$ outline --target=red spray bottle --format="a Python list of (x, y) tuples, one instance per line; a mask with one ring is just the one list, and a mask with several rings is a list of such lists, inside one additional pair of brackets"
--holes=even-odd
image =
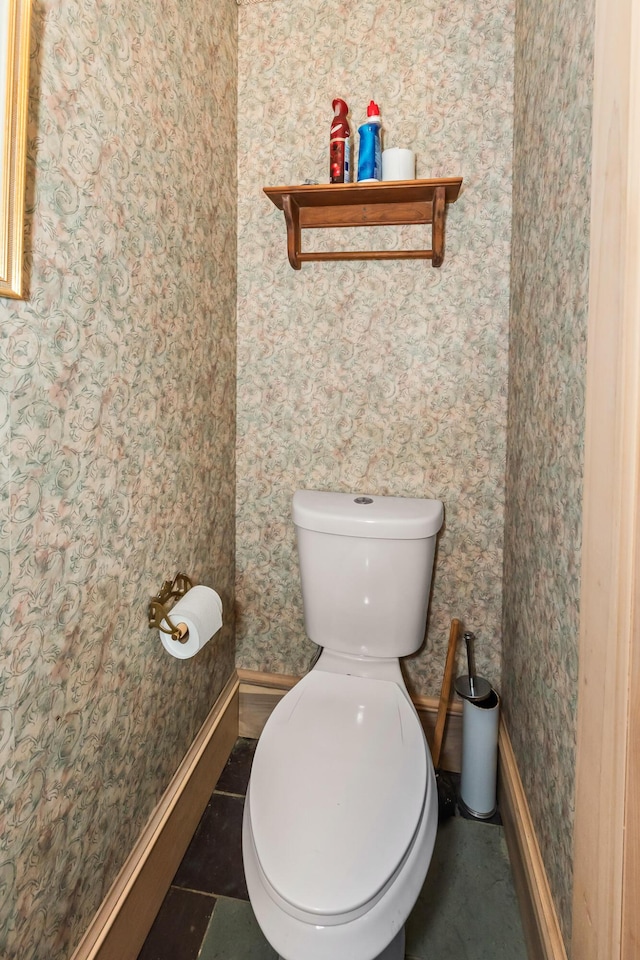
[(330, 132), (330, 183), (351, 183), (350, 142), (350, 129), (348, 119), (348, 105), (344, 100), (337, 98), (333, 100), (334, 117), (332, 121)]

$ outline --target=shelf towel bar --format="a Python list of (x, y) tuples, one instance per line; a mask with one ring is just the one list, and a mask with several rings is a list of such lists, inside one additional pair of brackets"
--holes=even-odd
[[(445, 206), (457, 200), (463, 178), (443, 178), (430, 180), (390, 181), (362, 184), (330, 184), (281, 187), (265, 187), (264, 192), (284, 214), (287, 231), (287, 249), (289, 261), (293, 269), (299, 270), (303, 262), (318, 261), (355, 260), (430, 259), (434, 267), (440, 267), (444, 258)], [(406, 224), (432, 224), (432, 248), (428, 250), (407, 250), (311, 252), (303, 253), (301, 247), (302, 230), (311, 228), (353, 227)]]

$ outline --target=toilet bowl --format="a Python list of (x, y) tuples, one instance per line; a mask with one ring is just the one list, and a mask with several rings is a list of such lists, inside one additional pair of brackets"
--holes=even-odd
[[(256, 751), (245, 806), (243, 829), (243, 854), (248, 891), (258, 923), (283, 960), (369, 960), (383, 956), (389, 960), (404, 957), (403, 925), (420, 891), (432, 853), (437, 825), (437, 794), (433, 768), (420, 722), (400, 679), (397, 662), (381, 662), (389, 679), (340, 674), (324, 670), (322, 656), (314, 669), (277, 705), (268, 722)], [(345, 657), (345, 666), (357, 671), (360, 664)], [(395, 941), (394, 952), (386, 950)]]
[(432, 501), (299, 491), (294, 498), (294, 516), (300, 557), (306, 631), (324, 649), (315, 666), (277, 705), (267, 722), (256, 749), (244, 808), (243, 854), (247, 887), (255, 916), (265, 936), (283, 960), (401, 960), (404, 955), (404, 924), (419, 894), (431, 858), (437, 826), (437, 793), (432, 762), (420, 721), (407, 692), (398, 657), (418, 648), (423, 638), (436, 535), (442, 522), (442, 504)]

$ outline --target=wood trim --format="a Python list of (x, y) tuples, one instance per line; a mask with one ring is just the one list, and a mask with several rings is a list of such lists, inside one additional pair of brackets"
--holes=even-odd
[[(520, 906), (528, 952), (530, 960), (567, 960), (564, 943), (530, 813), (506, 726), (501, 719), (499, 730), (499, 802)], [(241, 736), (258, 737), (271, 712), (282, 697), (297, 683), (299, 678), (280, 674), (271, 674), (239, 669), (240, 690), (239, 723)], [(461, 768), (462, 742), (462, 704), (457, 701), (449, 706), (441, 768), (459, 772)], [(412, 698), (430, 743), (434, 733), (438, 706), (437, 698), (416, 696)]]
[[(263, 673), (258, 671), (238, 669), (237, 672), (240, 683), (239, 699), (239, 736), (258, 738), (268, 718), (280, 699), (298, 682), (299, 678), (288, 675)], [(449, 705), (441, 755), (441, 768), (455, 772), (460, 772), (462, 751), (462, 704), (457, 701)], [(438, 698), (417, 696), (412, 698), (430, 746), (433, 741), (438, 709)]]
[[(276, 187), (264, 187), (264, 192), (284, 214), (287, 231), (287, 248), (290, 265), (298, 271), (302, 263), (312, 261), (419, 259), (431, 259), (433, 267), (441, 267), (444, 255), (445, 205), (457, 199), (463, 178), (438, 179), (348, 184), (324, 184)], [(432, 223), (432, 250), (374, 250), (314, 252), (303, 253), (301, 249), (301, 230), (311, 227), (320, 228), (376, 226), (374, 225)]]
[[(461, 702), (455, 700), (447, 707), (447, 716), (440, 754), (439, 768), (460, 774), (462, 767), (462, 724), (463, 706)], [(438, 698), (432, 697), (416, 697), (412, 698), (422, 724), (430, 749), (433, 744), (439, 704)]]
[(444, 256), (445, 228), (445, 192), (443, 187), (437, 187), (434, 192), (433, 205), (433, 222), (432, 233), (433, 237), (432, 246), (432, 266), (439, 267), (443, 264)]
[(74, 954), (71, 960), (135, 960), (150, 929), (238, 735), (239, 684), (235, 672), (225, 686), (155, 809)]
[(640, 402), (640, 288), (637, 268), (640, 256), (640, 134), (637, 118), (640, 101), (640, 10), (637, 0), (622, 0), (615, 4), (596, 0), (590, 265), (580, 643), (579, 652), (572, 955), (577, 960), (629, 960), (636, 957), (640, 938), (640, 816), (637, 805), (639, 719), (637, 709), (639, 690), (638, 537)]
[[(633, 636), (629, 676), (630, 682), (629, 712), (626, 747), (627, 756), (625, 810), (622, 921), (622, 939), (621, 960), (637, 960), (640, 941), (640, 753), (640, 741), (640, 522), (636, 514), (633, 536), (635, 546), (634, 550), (632, 580), (634, 584), (631, 601), (633, 606), (631, 632)], [(637, 495), (636, 504), (640, 499), (640, 489)]]
[(524, 790), (509, 736), (503, 718), (499, 728), (499, 758), (498, 801), (505, 832), (516, 890), (519, 902), (529, 960), (567, 960), (563, 939)]
[(623, 466), (626, 482), (625, 522), (629, 521), (625, 560), (625, 577), (621, 593), (624, 614), (629, 614), (621, 642), (629, 647), (629, 680), (627, 691), (629, 712), (627, 717), (622, 910), (622, 929), (621, 960), (637, 960), (640, 943), (640, 789), (640, 624), (640, 270), (640, 139), (640, 8), (637, 1), (633, 7), (630, 44), (628, 187), (627, 212), (629, 222), (626, 247), (625, 328), (626, 373), (628, 377), (624, 392), (625, 423), (623, 439), (626, 462)]
[[(71, 960), (132, 960), (136, 959), (238, 735), (257, 737), (274, 705), (299, 681), (297, 677), (239, 669), (228, 681), (106, 897)], [(499, 735), (499, 800), (522, 914), (530, 960), (567, 960), (555, 911), (520, 777), (506, 727), (501, 720)], [(450, 704), (442, 761), (442, 768), (459, 771), (461, 757), (462, 703)], [(412, 698), (429, 740), (435, 729), (438, 700), (429, 696)]]
[(384, 203), (369, 206), (355, 205), (346, 205), (331, 209), (332, 215), (328, 218), (325, 208), (317, 206), (300, 207), (300, 223), (302, 228), (319, 228), (361, 225), (374, 226), (384, 226), (410, 224), (430, 224), (433, 219), (433, 201), (424, 201)]
[(286, 691), (292, 688), (301, 678), (296, 676), (285, 674), (263, 672), (240, 668), (236, 670), (238, 679), (241, 684), (245, 683), (254, 687), (264, 687)]
[(300, 678), (288, 675), (278, 674), (269, 674), (251, 670), (237, 669), (238, 679), (240, 683), (239, 692), (239, 736), (258, 739), (269, 716), (282, 697), (297, 683)]
[[(405, 203), (416, 204), (431, 203), (436, 189), (442, 187), (445, 191), (445, 202), (450, 205), (458, 199), (463, 181), (462, 177), (419, 179), (404, 181), (384, 181), (351, 183), (275, 186), (263, 187), (264, 192), (278, 209), (283, 209), (284, 196), (292, 196), (299, 207), (317, 207), (325, 210), (324, 220), (315, 222), (315, 226), (361, 226), (369, 222), (368, 208), (376, 205)], [(345, 222), (337, 210), (343, 206), (360, 211), (356, 217)]]

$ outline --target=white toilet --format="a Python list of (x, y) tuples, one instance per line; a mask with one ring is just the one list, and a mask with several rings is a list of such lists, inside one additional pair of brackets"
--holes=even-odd
[(243, 854), (248, 892), (259, 926), (282, 960), (401, 960), (404, 956), (404, 924), (418, 896), (431, 859), (437, 826), (437, 793), (432, 762), (418, 716), (406, 690), (398, 659), (417, 650), (423, 642), (436, 538), (444, 513), (440, 501), (298, 490), (293, 499), (307, 634), (324, 649), (314, 667), (279, 703), (266, 723), (255, 754), (244, 811)]

